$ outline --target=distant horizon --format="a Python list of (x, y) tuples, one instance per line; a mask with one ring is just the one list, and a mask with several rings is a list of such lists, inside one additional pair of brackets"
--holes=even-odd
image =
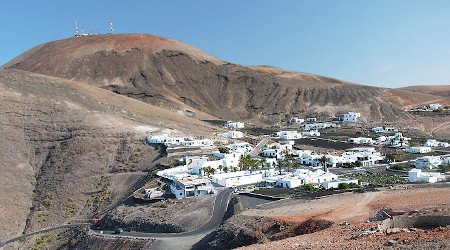
[[(93, 2), (81, 0), (74, 7), (72, 3), (42, 1), (15, 1), (4, 2), (5, 7), (0, 19), (0, 28), (5, 35), (0, 41), (0, 47), (5, 48), (0, 51), (0, 66), (5, 64), (27, 50), (44, 43), (72, 37), (74, 33), (74, 21), (87, 32), (108, 33), (109, 21), (113, 21), (116, 33), (125, 34), (140, 33), (157, 35), (186, 43), (226, 61), (242, 65), (266, 65), (290, 71), (302, 72), (334, 78), (354, 83), (380, 87), (395, 88), (424, 85), (450, 85), (450, 35), (447, 31), (450, 26), (450, 2), (441, 0), (428, 1), (410, 0), (365, 2), (354, 0), (332, 1), (328, 0), (308, 1), (287, 0), (282, 2), (271, 0), (262, 2), (254, 0), (243, 1), (233, 0), (225, 2), (195, 1), (150, 2), (138, 0), (133, 3), (140, 8), (130, 8), (129, 4), (101, 0)], [(23, 2), (27, 2), (27, 8), (22, 8)]]

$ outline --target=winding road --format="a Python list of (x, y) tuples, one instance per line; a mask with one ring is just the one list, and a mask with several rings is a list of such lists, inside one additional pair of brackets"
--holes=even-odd
[(132, 231), (128, 232), (125, 231), (120, 234), (115, 234), (114, 231), (104, 231), (101, 234), (99, 230), (90, 229), (91, 233), (99, 236), (120, 238), (119, 237), (143, 239), (156, 239), (155, 243), (152, 245), (151, 249), (191, 249), (191, 247), (205, 236), (213, 231), (221, 225), (233, 190), (232, 188), (225, 188), (218, 193), (215, 199), (211, 219), (200, 227), (192, 231), (177, 233), (149, 233)]
[[(197, 229), (191, 231), (178, 233), (154, 233), (136, 232), (132, 231), (119, 234), (114, 233), (114, 231), (103, 231), (102, 233), (98, 230), (91, 228), (90, 231), (91, 234), (110, 238), (121, 238), (152, 239), (156, 239), (155, 243), (152, 245), (151, 249), (190, 249), (191, 247), (205, 236), (221, 225), (233, 190), (232, 188), (225, 188), (218, 193), (214, 201), (212, 214), (210, 220)], [(29, 236), (63, 228), (78, 227), (90, 226), (93, 224), (83, 223), (76, 224), (63, 225), (45, 229), (22, 235), (4, 242), (0, 242), (0, 247), (5, 245), (22, 239)]]

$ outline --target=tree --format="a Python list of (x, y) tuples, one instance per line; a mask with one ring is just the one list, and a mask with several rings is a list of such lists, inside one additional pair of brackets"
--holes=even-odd
[(445, 110), (441, 107), (438, 108), (432, 111), (435, 112), (440, 113), (444, 111)]
[(218, 149), (220, 153), (225, 153), (226, 154), (230, 153), (230, 148), (226, 147), (219, 147)]
[(362, 162), (358, 160), (358, 161), (355, 162), (355, 167), (359, 167), (358, 168), (362, 166)]
[(328, 163), (328, 159), (325, 155), (320, 158), (320, 162), (321, 162), (323, 166), (323, 170), (326, 172), (328, 172), (327, 163)]
[(251, 170), (257, 167), (258, 162), (256, 159), (252, 159), (250, 155), (245, 155), (240, 157), (240, 160), (238, 165), (241, 170)]
[(395, 156), (397, 155), (392, 154), (388, 154), (387, 153), (386, 158), (389, 163), (391, 162), (395, 162), (397, 157)]
[(228, 168), (229, 167), (225, 166), (224, 165), (223, 170), (225, 173), (228, 173)]
[(282, 172), (282, 170), (285, 166), (286, 160), (281, 159), (277, 159), (277, 165), (279, 172), (280, 176)]
[(219, 165), (218, 168), (220, 171), (221, 173), (223, 169), (223, 166), (221, 165)]

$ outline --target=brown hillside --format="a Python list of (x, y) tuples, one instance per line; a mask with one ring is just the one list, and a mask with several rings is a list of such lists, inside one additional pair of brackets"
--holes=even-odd
[(194, 134), (209, 135), (214, 129), (207, 124), (161, 108), (96, 87), (80, 83), (18, 70), (0, 70), (0, 159), (0, 184), (0, 214), (0, 234), (4, 239), (19, 235), (23, 232), (66, 223), (75, 218), (93, 218), (124, 198), (128, 193), (133, 191), (158, 161), (159, 154), (158, 150), (148, 146), (144, 141), (144, 137), (147, 132), (164, 130), (185, 134)]
[(71, 38), (44, 44), (18, 57), (6, 65), (9, 68), (20, 69), (88, 83), (137, 99), (159, 106), (174, 109), (188, 109), (188, 107), (225, 119), (246, 119), (263, 120), (272, 114), (289, 113), (300, 113), (306, 115), (313, 113), (323, 114), (328, 116), (350, 111), (358, 111), (363, 113), (363, 120), (379, 122), (395, 122), (400, 120), (413, 120), (413, 116), (402, 111), (405, 106), (446, 100), (445, 98), (429, 95), (421, 95), (417, 98), (410, 96), (408, 91), (397, 91), (354, 84), (332, 78), (297, 72), (291, 72), (268, 66), (242, 66), (225, 62), (192, 47), (176, 41), (151, 35), (130, 34), (132, 35), (103, 35)]
[(418, 86), (412, 86), (401, 88), (402, 89), (415, 92), (424, 93), (433, 95), (442, 96), (448, 98), (450, 98), (450, 85), (420, 85)]

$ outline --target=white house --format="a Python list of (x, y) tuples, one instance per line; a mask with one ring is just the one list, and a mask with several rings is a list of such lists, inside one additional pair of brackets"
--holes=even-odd
[(282, 150), (278, 149), (265, 149), (262, 151), (262, 155), (265, 157), (270, 158), (277, 158), (277, 159), (281, 158)]
[(246, 142), (241, 142), (243, 143), (238, 143), (227, 145), (228, 148), (230, 148), (231, 152), (240, 153), (248, 153), (253, 150), (253, 148), (250, 144)]
[(163, 134), (159, 135), (148, 135), (146, 138), (147, 142), (151, 144), (177, 144), (177, 145), (184, 141), (185, 141), (185, 139), (181, 137), (178, 137), (170, 136), (166, 134)]
[(326, 189), (337, 189), (339, 188), (339, 184), (344, 183), (352, 184), (351, 183), (358, 185), (358, 183), (359, 183), (357, 179), (338, 179), (336, 180), (327, 181), (323, 182), (322, 186)]
[(172, 178), (172, 182), (170, 186), (170, 189), (177, 199), (182, 199), (182, 198), (202, 196), (212, 193), (214, 193), (214, 189), (209, 180), (198, 176), (188, 175), (173, 175)]
[(200, 140), (189, 140), (181, 141), (179, 145), (185, 147), (209, 147), (213, 146), (214, 142), (211, 140), (207, 139), (204, 139)]
[(424, 144), (424, 146), (429, 147), (448, 147), (449, 145), (449, 143), (445, 142), (441, 142), (434, 139), (428, 139)]
[(256, 171), (252, 172), (248, 171), (236, 171), (238, 172), (233, 172), (217, 174), (213, 175), (212, 180), (215, 183), (222, 186), (228, 187), (244, 185), (255, 184), (263, 180), (263, 171)]
[(319, 137), (321, 135), (319, 131), (317, 130), (311, 130), (307, 131), (301, 131), (300, 133), (301, 137)]
[(321, 184), (327, 181), (337, 180), (338, 176), (332, 173), (328, 172), (326, 172), (320, 169), (315, 171), (310, 171), (302, 169), (299, 170), (294, 173), (299, 177), (303, 184)]
[(408, 173), (408, 181), (411, 182), (424, 182), (433, 183), (437, 182), (441, 180), (445, 180), (445, 176), (440, 173), (430, 172), (422, 172), (422, 170), (420, 169), (411, 169)]
[(443, 160), (443, 164), (450, 164), (450, 157), (445, 157)]
[(357, 144), (370, 144), (374, 143), (373, 139), (371, 138), (362, 137), (359, 137), (355, 138), (349, 138), (348, 141), (349, 142)]
[(222, 136), (228, 138), (232, 139), (236, 139), (243, 138), (244, 137), (244, 133), (240, 131), (231, 130), (229, 131), (228, 131), (222, 134)]
[(423, 156), (425, 157), (420, 157), (418, 158), (414, 161), (411, 164), (415, 166), (415, 168), (422, 169), (434, 169), (439, 167), (443, 162), (443, 161), (440, 157), (434, 156)]
[(203, 169), (207, 167), (210, 167), (216, 170), (216, 173), (219, 173), (220, 169), (220, 166), (225, 167), (227, 167), (228, 171), (231, 171), (232, 168), (237, 168), (239, 164), (240, 158), (243, 155), (240, 153), (228, 153), (230, 154), (221, 153), (217, 151), (218, 152), (213, 152), (213, 156), (214, 156), (220, 159), (216, 160), (210, 160), (204, 161), (191, 168), (190, 170), (192, 174), (204, 174)]
[(244, 123), (241, 122), (227, 121), (223, 126), (227, 128), (243, 128), (245, 127)]
[(289, 122), (292, 123), (298, 123), (296, 124), (300, 123), (304, 123), (305, 121), (305, 120), (298, 117), (297, 116), (293, 116), (293, 118), (292, 116)]
[(361, 114), (356, 112), (349, 112), (343, 115), (343, 121), (346, 122), (350, 123), (354, 123), (358, 122), (359, 117), (360, 119)]
[(431, 152), (431, 147), (419, 146), (415, 146), (417, 147), (410, 147), (405, 149), (405, 152), (414, 154), (418, 154), (418, 153), (420, 154), (427, 153)]
[(309, 117), (305, 120), (308, 122), (316, 122), (317, 120), (317, 118), (313, 117)]
[(288, 140), (300, 139), (303, 136), (296, 131), (280, 131), (276, 133), (276, 134), (279, 138), (285, 141)]
[(384, 133), (385, 131), (383, 127), (374, 127), (370, 130), (374, 133)]
[(286, 176), (286, 177), (278, 179), (275, 184), (277, 187), (286, 188), (295, 188), (300, 186), (303, 184), (304, 184), (302, 179), (297, 178), (299, 177)]
[(384, 145), (394, 147), (401, 147), (407, 145), (409, 145), (409, 140), (411, 140), (411, 138), (406, 137), (405, 138), (401, 132), (395, 132), (395, 134), (391, 136), (388, 136), (385, 138)]
[(335, 128), (340, 127), (340, 125), (333, 123), (312, 123), (308, 124), (304, 124), (300, 127), (304, 130), (319, 130), (329, 128)]
[(435, 103), (427, 105), (431, 108), (429, 109), (436, 110), (437, 110), (442, 107), (442, 105), (438, 103)]

